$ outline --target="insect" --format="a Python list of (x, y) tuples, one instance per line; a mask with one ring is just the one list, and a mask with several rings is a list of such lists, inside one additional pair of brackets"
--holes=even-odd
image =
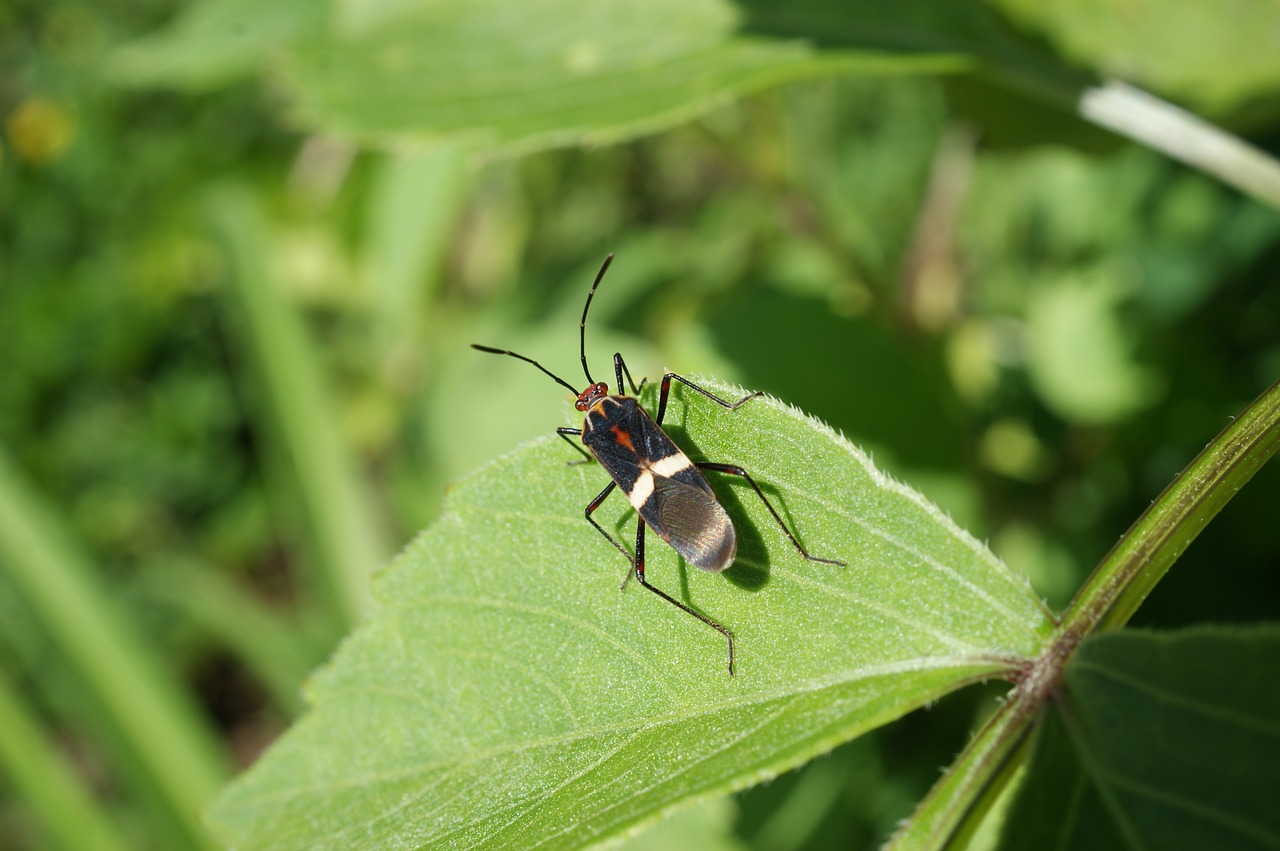
[[(753, 478), (739, 465), (690, 460), (661, 428), (672, 381), (679, 382), (732, 412), (762, 393), (751, 393), (734, 402), (726, 401), (675, 372), (663, 375), (656, 415), (651, 417), (633, 396), (624, 395), (624, 375), (634, 395), (640, 393), (619, 352), (613, 356), (617, 393), (612, 395), (606, 382), (596, 382), (590, 374), (585, 353), (585, 326), (592, 299), (612, 261), (612, 253), (606, 257), (587, 296), (580, 325), (580, 358), (588, 386), (582, 392), (532, 359), (511, 351), (473, 344), (472, 348), (483, 352), (509, 356), (531, 364), (577, 396), (576, 409), (585, 415), (582, 428), (560, 427), (555, 432), (584, 457), (571, 463), (599, 462), (613, 480), (584, 508), (585, 519), (631, 563), (635, 578), (643, 587), (722, 634), (728, 643), (729, 674), (734, 675), (734, 639), (730, 629), (651, 584), (645, 577), (645, 531), (648, 526), (692, 565), (715, 574), (731, 566), (736, 554), (737, 538), (734, 526), (701, 472), (710, 471), (744, 478), (762, 501), (797, 552), (808, 561), (844, 566), (843, 562), (810, 555), (798, 541)], [(619, 486), (639, 515), (634, 557), (594, 519), (593, 514)], [(581, 445), (570, 438), (579, 437)]]

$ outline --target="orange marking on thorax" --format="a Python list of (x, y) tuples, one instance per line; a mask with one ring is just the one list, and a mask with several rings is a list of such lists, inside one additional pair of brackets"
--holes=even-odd
[(624, 428), (618, 425), (613, 425), (611, 430), (617, 442), (628, 450), (634, 453), (635, 449), (628, 431)]

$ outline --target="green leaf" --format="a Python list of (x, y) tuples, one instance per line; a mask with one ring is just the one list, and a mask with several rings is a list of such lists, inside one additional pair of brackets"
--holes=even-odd
[(737, 17), (731, 4), (718, 0), (658, 0), (640, 4), (618, 0), (548, 0), (532, 4), (514, 4), (497, 0), (446, 0), (442, 2), (398, 4), (394, 13), (353, 24), (298, 46), (286, 68), (305, 120), (330, 130), (370, 140), (461, 134), (471, 143), (521, 151), (560, 145), (617, 141), (682, 122), (729, 98), (790, 80), (836, 73), (904, 73), (955, 69), (956, 60), (939, 54), (892, 55), (868, 51), (819, 51), (805, 42), (745, 36), (736, 32)]
[(1027, 363), (1029, 376), (1047, 406), (1068, 421), (1096, 424), (1119, 421), (1157, 400), (1161, 388), (1157, 377), (1136, 362), (1131, 351), (1133, 335), (1127, 332), (1120, 317), (1126, 283), (1124, 273), (1103, 264), (1093, 269), (1039, 283), (1029, 300), (1027, 315)]
[(72, 770), (52, 736), (46, 734), (39, 720), (7, 677), (6, 671), (0, 668), (0, 775), (6, 779), (6, 810), (16, 803), (25, 804), (37, 821), (49, 848), (82, 849), (89, 851), (121, 851), (130, 847), (110, 819), (104, 808), (94, 801), (86, 782)]
[(1053, 847), (1134, 847), (1172, 849), (1280, 847), (1280, 813), (1274, 802), (1276, 767), (1280, 760), (1280, 626), (1252, 628), (1203, 627), (1171, 634), (1123, 631), (1086, 640), (1067, 668), (1064, 695), (1005, 839), (1008, 848), (1050, 847), (1040, 840), (1056, 837)]
[(303, 515), (314, 583), (323, 597), (331, 623), (345, 627), (359, 621), (369, 605), (368, 576), (390, 548), (385, 545), (364, 482), (338, 428), (337, 417), (312, 340), (297, 308), (283, 295), (269, 265), (269, 223), (253, 195), (236, 183), (211, 188), (205, 202), (212, 229), (225, 247), (231, 266), (224, 293), (241, 349), (263, 392), (259, 427), (275, 441)]
[(982, 819), (986, 806), (997, 801), (1018, 776), (1017, 767), (1026, 759), (1032, 727), (1054, 695), (1068, 665), (1090, 634), (1122, 625), (1200, 531), (1280, 448), (1280, 381), (1253, 401), (1178, 475), (1108, 553), (1081, 588), (1063, 616), (1056, 635), (1039, 659), (1014, 678), (1018, 684), (886, 846), (894, 851), (954, 847), (951, 841), (966, 836)]
[[(811, 553), (847, 560), (844, 568), (801, 560), (750, 489), (736, 479), (712, 482), (740, 532), (739, 560), (721, 577), (688, 569), (652, 535), (647, 551), (649, 580), (733, 629), (738, 647), (738, 677), (726, 673), (724, 641), (718, 634), (632, 582), (621, 594), (624, 559), (583, 520), (582, 509), (607, 481), (597, 465), (567, 465), (573, 452), (554, 436), (533, 441), (458, 483), (447, 497), (446, 513), (375, 582), (378, 611), (313, 681), (313, 711), (214, 804), (210, 818), (227, 841), (240, 848), (453, 847), (574, 847), (617, 836), (677, 808), (761, 781), (965, 684), (1010, 672), (1039, 653), (1051, 631), (1050, 618), (1025, 581), (916, 493), (888, 479), (844, 439), (785, 405), (762, 397), (731, 413), (682, 388), (673, 392), (667, 430), (694, 457), (742, 464), (754, 474)], [(596, 516), (625, 541), (634, 527), (616, 495)], [(740, 389), (707, 381), (708, 389), (733, 399)]]
[(378, 334), (384, 351), (414, 338), (423, 304), (428, 304), (438, 288), (454, 227), (465, 206), (475, 172), (465, 164), (466, 151), (457, 145), (440, 144), (408, 152), (388, 154), (380, 160), (365, 216), (367, 238), (364, 251), (365, 273), (371, 290)]
[(186, 9), (169, 26), (123, 46), (109, 56), (108, 67), (115, 81), (128, 85), (200, 88), (220, 86), (261, 71), (268, 57), (284, 43), (321, 29), (328, 16), (327, 4), (304, 0), (277, 0), (268, 4), (252, 0), (205, 0)]
[(958, 0), (868, 0), (855, 4), (834, 0), (797, 0), (781, 4), (770, 0), (736, 0), (747, 32), (782, 38), (803, 38), (830, 49), (889, 51), (906, 55), (941, 54), (966, 59), (965, 70), (980, 70), (1018, 88), (1058, 102), (1089, 80), (1088, 76), (1017, 32), (992, 5)]
[[(1280, 166), (1274, 158), (1186, 112), (1115, 79), (1094, 86), (1095, 75), (1074, 68), (1038, 42), (1018, 33), (993, 5), (951, 0), (895, 0), (852, 4), (831, 0), (797, 0), (787, 3), (741, 0), (746, 31), (778, 37), (805, 38), (827, 49), (944, 52), (1001, 85), (1079, 114), (1085, 119), (1202, 170), (1272, 206), (1280, 208)], [(1273, 90), (1280, 67), (1270, 46), (1271, 30), (1262, 24), (1246, 37), (1238, 37), (1231, 25), (1242, 18), (1219, 11), (1189, 10), (1195, 3), (1183, 3), (1190, 13), (1180, 16), (1175, 26), (1186, 29), (1154, 64), (1160, 68), (1153, 76), (1210, 100), (1239, 100), (1251, 92), (1259, 99)], [(1123, 12), (1107, 18), (1107, 23), (1126, 45), (1122, 62), (1109, 62), (1106, 49), (1086, 51), (1103, 73), (1125, 74), (1125, 61), (1146, 53), (1148, 27), (1141, 25), (1161, 18), (1164, 6), (1153, 3), (1134, 20), (1128, 3)], [(1095, 37), (1094, 16), (1077, 5), (1057, 3), (1073, 21), (1071, 38), (1086, 41)], [(1238, 77), (1218, 71), (1222, 57), (1260, 49), (1267, 57), (1243, 63), (1246, 71)], [(1211, 44), (1187, 77), (1172, 72), (1183, 67), (1183, 45), (1203, 39), (1202, 30)], [(1028, 23), (1041, 18), (1025, 0), (1003, 0)], [(1063, 16), (1054, 11), (1043, 15), (1047, 30)], [(1258, 3), (1239, 0), (1250, 9)], [(1260, 19), (1275, 20), (1274, 11)]]
[(1271, 0), (1230, 0), (1228, 4), (1205, 3), (1200, 0), (1134, 0), (1121, 4), (1103, 0), (1084, 1), (997, 0), (996, 5), (1055, 45), (1068, 58), (1107, 75), (1115, 76), (1215, 110), (1237, 106), (1249, 98), (1272, 95), (1280, 82), (1280, 56), (1275, 35), (1280, 25), (1280, 7)]
[(114, 764), (131, 790), (146, 804), (153, 824), (177, 847), (205, 848), (211, 846), (194, 813), (220, 785), (228, 772), (218, 744), (191, 698), (136, 626), (137, 615), (122, 606), (52, 507), (32, 487), (4, 451), (0, 450), (0, 579), (22, 603), (56, 652), (48, 661), (69, 670), (114, 757)]
[(683, 812), (643, 832), (621, 846), (622, 851), (749, 851), (750, 846), (734, 833), (733, 825), (737, 815), (737, 810), (732, 799), (720, 798)]

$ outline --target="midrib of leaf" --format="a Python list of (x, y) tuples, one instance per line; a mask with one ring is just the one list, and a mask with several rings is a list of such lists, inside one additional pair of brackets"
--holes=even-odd
[[(696, 763), (672, 764), (672, 771), (641, 786), (630, 786), (595, 810), (585, 807), (580, 799), (569, 797), (579, 817), (597, 819), (617, 813), (620, 825), (631, 820), (626, 808), (648, 794), (662, 792), (663, 787), (720, 756), (752, 746), (764, 727), (798, 711), (826, 712), (833, 728), (840, 724), (842, 706), (855, 696), (840, 698), (838, 686), (845, 685), (886, 692), (891, 689), (893, 669), (887, 666), (883, 672), (862, 672), (868, 679), (841, 678), (835, 685), (803, 689), (793, 694), (760, 695), (756, 699), (734, 701), (696, 711), (681, 711), (636, 722), (605, 725), (571, 734), (526, 740), (514, 746), (473, 751), (464, 758), (453, 758), (414, 766), (399, 772), (348, 776), (344, 783), (329, 783), (314, 787), (300, 786), (279, 795), (263, 796), (253, 805), (271, 810), (303, 794), (333, 795), (344, 787), (395, 786), (418, 777), (434, 776), (437, 784), (448, 782), (469, 767), (512, 754), (559, 750), (566, 745), (607, 744), (596, 758), (555, 787), (531, 800), (521, 800), (488, 815), (482, 822), (457, 824), (444, 833), (420, 835), (417, 841), (439, 847), (464, 834), (483, 834), (483, 847), (506, 847), (499, 831), (508, 827), (523, 836), (533, 829), (528, 822), (515, 827), (516, 818), (504, 822), (504, 815), (526, 816), (532, 813), (537, 822), (540, 808), (547, 806), (571, 784), (586, 784), (597, 797), (625, 781), (625, 774), (610, 774), (606, 763), (625, 747), (642, 739), (663, 740), (668, 730), (684, 734), (691, 726), (726, 715), (725, 708), (738, 709), (731, 717), (754, 720), (754, 726), (743, 726), (698, 755)], [(677, 803), (664, 809), (680, 808), (722, 792), (721, 777), (715, 773), (699, 781), (697, 788), (681, 790)], [(418, 794), (383, 794), (381, 799), (396, 802), (378, 818), (388, 818), (414, 805), (435, 788), (424, 784)], [(799, 762), (850, 736), (848, 729), (832, 729), (828, 743), (798, 752)], [(943, 676), (925, 697), (930, 701), (958, 687), (956, 677)], [(901, 712), (890, 705), (879, 715), (869, 717), (857, 732), (897, 718)], [(1001, 674), (1000, 666), (993, 665), (986, 671), (974, 670), (972, 664), (959, 685)], [(872, 683), (876, 673), (883, 673), (885, 685), (877, 689)], [(370, 821), (351, 826), (350, 831), (368, 831)], [(327, 834), (328, 842), (340, 840), (343, 832)], [(432, 810), (417, 812), (419, 821), (432, 816)], [(570, 845), (589, 840), (589, 832)], [(603, 773), (599, 781), (592, 775)]]
[[(585, 744), (593, 740), (616, 740), (598, 758), (563, 782), (532, 800), (521, 800), (487, 817), (486, 822), (461, 824), (447, 832), (421, 837), (424, 844), (444, 843), (466, 832), (483, 831), (487, 847), (505, 847), (498, 830), (511, 827), (517, 819), (501, 824), (497, 831), (491, 822), (513, 813), (519, 817), (546, 805), (571, 784), (588, 782), (597, 795), (624, 781), (620, 775), (604, 778), (600, 783), (586, 778), (597, 772), (626, 746), (634, 745), (640, 737), (662, 738), (667, 730), (681, 732), (697, 722), (723, 714), (725, 709), (738, 709), (740, 717), (756, 719), (755, 726), (735, 733), (702, 754), (695, 766), (681, 765), (668, 775), (645, 786), (627, 787), (623, 797), (597, 810), (583, 810), (578, 799), (573, 799), (581, 816), (603, 817), (687, 774), (696, 767), (732, 750), (748, 747), (764, 727), (808, 705), (828, 709), (835, 724), (841, 715), (832, 709), (842, 703), (829, 692), (837, 690), (828, 686), (802, 690), (794, 694), (760, 695), (759, 699), (730, 702), (698, 711), (677, 712), (636, 723), (622, 723), (587, 729), (572, 734), (522, 742), (515, 746), (476, 751), (461, 759), (447, 759), (414, 767), (401, 773), (350, 778), (349, 785), (355, 787), (442, 774), (445, 781), (465, 768), (519, 752), (535, 752), (555, 746)], [(678, 806), (682, 809), (691, 802), (718, 794), (720, 778), (715, 776), (701, 781), (702, 791), (682, 791)], [(971, 670), (959, 683), (974, 682), (1001, 674), (1001, 667), (993, 664), (988, 671), (975, 671)], [(385, 796), (398, 802), (383, 815), (390, 815), (414, 804), (419, 796)], [(282, 803), (299, 794), (316, 791), (303, 788), (288, 794), (263, 798), (258, 804)], [(956, 678), (946, 678), (931, 694), (929, 699), (940, 697), (957, 687)], [(899, 715), (893, 712), (872, 720), (862, 729), (870, 729)], [(521, 847), (539, 847), (557, 836), (550, 833), (541, 842)], [(856, 680), (841, 678), (835, 685), (855, 685)], [(323, 788), (327, 794), (342, 786), (327, 783)], [(365, 823), (351, 828), (365, 830), (369, 825)], [(848, 737), (848, 730), (838, 733), (840, 739)], [(528, 824), (519, 826), (521, 832), (529, 830)], [(882, 673), (887, 676), (895, 672), (888, 669)], [(424, 787), (423, 795), (432, 788)]]
[[(571, 783), (576, 783), (597, 772), (611, 758), (642, 736), (658, 738), (666, 735), (666, 730), (681, 734), (690, 725), (719, 714), (730, 708), (742, 710), (738, 715), (757, 719), (755, 725), (738, 731), (700, 755), (697, 764), (679, 766), (669, 774), (639, 787), (628, 787), (625, 800), (609, 804), (591, 813), (596, 818), (614, 813), (631, 800), (659, 790), (663, 785), (691, 773), (694, 769), (735, 748), (745, 748), (771, 724), (776, 723), (783, 717), (802, 708), (807, 703), (828, 707), (836, 704), (831, 695), (814, 690), (806, 689), (796, 694), (780, 694), (771, 698), (761, 695), (762, 699), (737, 702), (696, 712), (679, 712), (669, 716), (646, 720), (643, 724), (614, 725), (611, 729), (600, 729), (579, 735), (566, 737), (553, 744), (568, 744), (612, 733), (618, 735), (618, 743), (585, 769), (535, 800), (543, 804), (553, 798)], [(624, 781), (621, 776), (615, 776), (600, 783), (591, 783), (598, 794), (606, 791)], [(520, 802), (512, 807), (523, 814), (529, 810), (528, 802)], [(555, 833), (531, 847), (537, 847), (554, 838)], [(712, 784), (704, 780), (701, 785), (711, 790)], [(559, 835), (567, 834), (571, 828), (567, 826)], [(529, 743), (528, 747), (537, 748), (537, 743)], [(701, 797), (695, 792), (687, 798)]]
[[(496, 757), (619, 734), (633, 734), (666, 726), (676, 726), (731, 710), (766, 709), (773, 705), (797, 702), (803, 698), (812, 698), (821, 706), (836, 703), (829, 695), (844, 686), (854, 686), (904, 673), (962, 671), (966, 682), (977, 682), (1008, 673), (1008, 661), (993, 659), (985, 667), (975, 664), (972, 657), (956, 656), (916, 660), (900, 664), (888, 664), (849, 670), (799, 683), (792, 690), (776, 689), (741, 698), (691, 707), (681, 707), (668, 712), (619, 722), (581, 727), (567, 733), (531, 738), (508, 744), (480, 749), (461, 748), (465, 757), (448, 756), (396, 772), (349, 776), (341, 783), (326, 783), (323, 788), (330, 790), (362, 786), (374, 781), (398, 780), (447, 768), (481, 763)], [(274, 795), (262, 796), (260, 803), (278, 803), (314, 791), (316, 787), (299, 786)], [(411, 696), (404, 691), (383, 690), (386, 697), (404, 698)], [(935, 697), (955, 689), (956, 680), (948, 680), (945, 690), (938, 692)], [(527, 669), (521, 672), (527, 676), (537, 676)]]

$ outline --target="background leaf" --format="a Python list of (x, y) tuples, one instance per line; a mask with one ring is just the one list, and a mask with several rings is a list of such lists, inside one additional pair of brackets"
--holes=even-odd
[[(738, 561), (722, 578), (684, 570), (668, 548), (652, 544), (649, 578), (735, 630), (740, 676), (727, 676), (723, 640), (706, 627), (634, 585), (618, 594), (624, 563), (581, 518), (581, 508), (605, 482), (598, 466), (566, 466), (568, 449), (552, 437), (538, 440), (467, 477), (450, 493), (444, 517), (412, 545), (377, 583), (380, 611), (313, 683), (314, 712), (215, 804), (212, 820), (237, 847), (308, 848), (400, 844), (502, 847), (515, 839), (567, 848), (608, 837), (693, 801), (757, 782), (972, 681), (998, 675), (1037, 653), (1050, 629), (1050, 620), (1029, 586), (917, 494), (877, 473), (864, 456), (827, 428), (772, 400), (760, 399), (732, 414), (686, 392), (673, 398), (668, 429), (693, 456), (740, 463), (754, 471), (812, 553), (846, 559), (845, 569), (801, 561), (749, 492), (731, 481), (716, 485), (741, 534)], [(624, 540), (632, 528), (619, 501), (613, 504)], [(733, 397), (738, 389), (708, 381), (709, 389)]]
[[(77, 703), (90, 706), (96, 722), (129, 769), (129, 779), (150, 804), (153, 823), (164, 827), (170, 842), (195, 848), (212, 847), (193, 814), (228, 774), (223, 757), (188, 693), (176, 687), (162, 659), (131, 627), (127, 614), (111, 604), (93, 567), (47, 505), (0, 450), (0, 577), (40, 619), (46, 639), (61, 649), (76, 679)], [(57, 791), (47, 805), (64, 796)], [(30, 785), (21, 777), (18, 784), (26, 789)]]
[(681, 813), (642, 832), (622, 846), (623, 851), (746, 851), (750, 847), (734, 834), (733, 825), (737, 815), (737, 809), (732, 800), (723, 798), (711, 801)]
[(1062, 415), (1085, 423), (1116, 421), (1151, 403), (1159, 394), (1158, 383), (1134, 361), (1116, 306), (1124, 297), (1115, 274), (1104, 268), (1074, 279), (1043, 282), (1040, 290), (1031, 297), (1027, 314), (1027, 351), (1028, 373), (1047, 405)]
[(1043, 35), (1070, 59), (1102, 72), (1194, 102), (1204, 108), (1221, 110), (1273, 89), (1280, 80), (1280, 56), (1276, 35), (1280, 22), (1280, 9), (1271, 0), (1230, 0), (1224, 3), (1207, 4), (1190, 0), (1175, 2), (1131, 0), (1122, 4), (1111, 2), (1044, 2), (1028, 0), (998, 0), (996, 4), (1021, 24)]
[(109, 68), (117, 81), (129, 85), (203, 88), (218, 86), (250, 75), (260, 70), (268, 56), (302, 34), (321, 30), (327, 19), (326, 4), (302, 0), (284, 0), (267, 4), (246, 0), (207, 0), (187, 7), (167, 28), (126, 45), (112, 56)]
[(286, 68), (305, 121), (369, 140), (457, 133), (476, 143), (521, 150), (566, 144), (616, 141), (683, 121), (732, 96), (797, 79), (840, 72), (901, 73), (956, 68), (954, 59), (935, 54), (905, 55), (821, 52), (801, 41), (742, 36), (735, 32), (737, 18), (733, 6), (720, 0), (662, 0), (641, 4), (610, 0), (585, 6), (574, 0), (557, 0), (515, 5), (495, 0), (453, 0), (428, 4), (410, 3), (389, 13), (299, 44)]
[(245, 188), (231, 185), (212, 190), (207, 201), (210, 219), (234, 263), (226, 293), (249, 364), (263, 386), (269, 420), (262, 428), (278, 441), (285, 475), (304, 509), (309, 539), (316, 543), (312, 556), (329, 617), (337, 633), (359, 621), (369, 606), (368, 575), (388, 550), (358, 470), (349, 455), (336, 424), (326, 420), (324, 413), (331, 409), (325, 378), (316, 365), (303, 324), (283, 297), (269, 267), (262, 234), (267, 231), (266, 220)]
[(1280, 819), (1275, 811), (1272, 780), (1280, 751), (1280, 685), (1276, 662), (1280, 648), (1280, 628), (1270, 625), (1256, 628), (1201, 627), (1170, 633), (1123, 631), (1098, 636), (1083, 643), (1067, 669), (1065, 689), (1058, 707), (1046, 716), (1028, 778), (1008, 822), (1001, 848), (1055, 847), (1064, 848), (1274, 848), (1280, 845)]
[(1096, 793), (1090, 787), (1058, 712), (1045, 712), (1037, 725), (1034, 756), (1028, 761), (1027, 775), (1016, 792), (1016, 800), (1006, 820), (998, 848), (1008, 851), (1027, 848), (1052, 847), (1061, 851), (1118, 851), (1127, 847)]
[(64, 761), (55, 744), (47, 738), (37, 716), (25, 706), (19, 694), (0, 668), (0, 769), (5, 773), (14, 792), (24, 798), (50, 838), (50, 848), (83, 848), (87, 851), (122, 851), (130, 847), (106, 814), (105, 808), (98, 807)]

